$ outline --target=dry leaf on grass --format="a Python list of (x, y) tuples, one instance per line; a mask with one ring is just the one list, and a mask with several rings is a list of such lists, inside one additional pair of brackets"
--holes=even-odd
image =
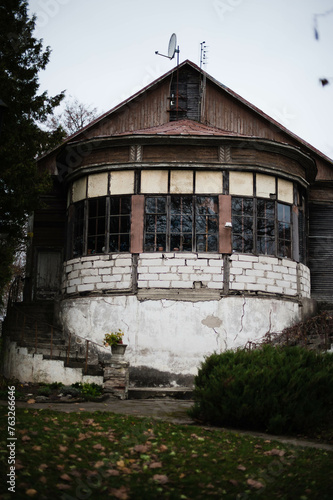
[(264, 488), (264, 484), (263, 484), (260, 482), (252, 479), (248, 479), (247, 482), (248, 485), (256, 489), (259, 489)]
[(154, 480), (160, 483), (161, 484), (166, 484), (168, 481), (168, 477), (166, 475), (162, 475), (156, 474), (153, 476), (153, 480)]

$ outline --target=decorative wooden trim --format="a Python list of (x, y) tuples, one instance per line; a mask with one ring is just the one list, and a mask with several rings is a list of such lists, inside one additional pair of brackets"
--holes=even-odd
[(131, 253), (143, 253), (143, 244), (144, 222), (144, 207), (145, 199), (144, 195), (133, 195), (132, 198), (131, 228)]
[(129, 161), (131, 162), (135, 162), (136, 160), (136, 147), (135, 145), (131, 145), (130, 147), (129, 156)]
[(228, 225), (232, 223), (231, 204), (231, 195), (219, 195), (219, 252), (225, 254), (232, 254), (232, 227)]

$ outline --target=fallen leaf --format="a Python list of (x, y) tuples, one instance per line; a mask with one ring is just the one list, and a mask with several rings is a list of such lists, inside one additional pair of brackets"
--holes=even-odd
[(83, 422), (83, 423), (85, 426), (92, 425), (94, 423), (94, 419), (88, 419)]
[[(27, 404), (34, 404), (36, 402), (35, 399), (29, 399), (27, 402)], [(34, 490), (27, 490), (30, 491), (36, 491)]]
[(95, 468), (99, 468), (103, 466), (104, 464), (104, 462), (102, 461), (97, 461), (94, 466)]
[(256, 489), (260, 489), (264, 487), (264, 486), (265, 485), (260, 482), (252, 479), (248, 479), (247, 482), (248, 485)]
[(110, 490), (111, 495), (120, 500), (127, 500), (128, 498), (128, 490), (126, 487), (122, 486), (118, 489), (112, 488)]
[(59, 449), (61, 452), (65, 452), (69, 449), (68, 448), (67, 446), (59, 445)]
[(160, 462), (154, 462), (150, 464), (149, 468), (152, 469), (158, 468), (162, 467), (162, 463)]
[(37, 494), (37, 490), (33, 489), (27, 489), (25, 493), (26, 495), (31, 497)]
[(145, 445), (138, 445), (134, 446), (133, 450), (140, 453), (146, 453), (149, 449), (149, 447)]
[(236, 468), (241, 471), (246, 471), (246, 467), (242, 466), (244, 465), (240, 465)]
[(168, 447), (166, 445), (162, 444), (163, 445), (160, 445), (159, 449), (162, 453), (163, 452), (168, 450)]
[(62, 471), (63, 470), (65, 466), (61, 464), (59, 464), (56, 466), (58, 470)]
[(121, 473), (117, 470), (111, 469), (109, 469), (105, 472), (111, 476), (119, 476), (120, 474)]
[(93, 446), (93, 449), (100, 450), (104, 450), (105, 448), (104, 446), (100, 444), (97, 444)]
[(51, 431), (51, 428), (50, 428), (46, 426), (43, 427), (44, 431), (48, 432)]
[(63, 474), (59, 477), (63, 480), (68, 481), (72, 481), (72, 478), (67, 474), (65, 473)]
[(48, 466), (47, 464), (42, 464), (39, 466), (39, 470), (43, 471), (44, 470), (49, 467)]
[(28, 435), (24, 435), (23, 437), (22, 435), (22, 441), (26, 442), (24, 441), (30, 441), (31, 439)]
[(286, 452), (283, 450), (275, 449), (274, 449), (264, 452), (264, 455), (271, 456), (284, 456)]
[(32, 447), (32, 450), (37, 451), (41, 451), (42, 447), (41, 449), (41, 446), (38, 446), (36, 445)]
[(122, 460), (120, 460), (116, 462), (117, 466), (121, 468), (123, 468), (125, 466), (125, 462)]
[(59, 490), (63, 490), (70, 489), (71, 487), (71, 486), (66, 484), (60, 483), (59, 482), (56, 486)]
[(180, 479), (184, 478), (185, 476), (184, 472), (183, 474), (182, 472), (179, 476)]
[(122, 469), (122, 473), (129, 474), (133, 473), (132, 472), (131, 469), (127, 468), (128, 467), (123, 467)]
[(47, 478), (45, 476), (41, 476), (39, 479), (39, 481), (43, 483), (44, 484), (48, 483), (47, 482)]
[(168, 477), (166, 475), (162, 475), (156, 474), (153, 476), (153, 480), (154, 480), (160, 483), (161, 484), (166, 484), (168, 481)]
[(238, 481), (233, 479), (230, 479), (229, 481), (232, 485), (237, 486), (238, 486)]

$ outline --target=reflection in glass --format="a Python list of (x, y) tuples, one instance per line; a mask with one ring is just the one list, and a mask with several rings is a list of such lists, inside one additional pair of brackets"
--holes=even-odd
[(291, 218), (291, 206), (282, 203), (278, 203), (278, 256), (282, 257), (291, 258), (292, 250), (291, 239), (292, 241)]
[(251, 253), (253, 252), (253, 199), (233, 197), (232, 200), (232, 248), (234, 252)]

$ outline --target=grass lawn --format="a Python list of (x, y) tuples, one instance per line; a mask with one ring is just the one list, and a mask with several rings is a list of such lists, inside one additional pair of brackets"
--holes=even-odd
[(8, 491), (10, 449), (8, 447), (8, 408), (0, 406), (1, 453), (0, 457), (1, 481), (0, 498), (4, 500), (25, 498), (45, 499), (82, 500), (107, 498), (143, 500), (158, 499), (204, 499), (211, 498), (241, 500), (252, 498), (270, 499), (331, 500), (333, 493), (333, 453), (312, 448), (291, 447), (276, 442), (203, 427), (175, 425), (151, 419), (97, 412), (62, 413), (57, 411), (16, 408), (15, 443), (15, 493)]

